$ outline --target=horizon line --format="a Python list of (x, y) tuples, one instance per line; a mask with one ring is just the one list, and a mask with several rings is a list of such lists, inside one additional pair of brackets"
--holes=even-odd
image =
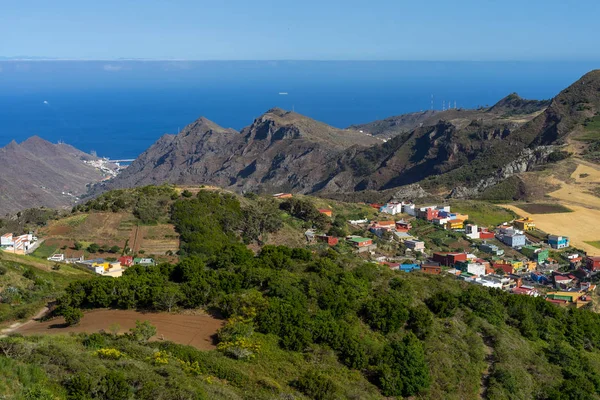
[(308, 59), (239, 59), (208, 59), (186, 58), (128, 58), (124, 57), (120, 58), (80, 58), (58, 57), (18, 56), (0, 56), (0, 62), (21, 61), (34, 62), (53, 61), (106, 62), (124, 62), (129, 61), (152, 62), (433, 62), (431, 63), (440, 62), (450, 63), (454, 62), (491, 63), (500, 63), (504, 62), (511, 63), (541, 63), (554, 62), (575, 63), (588, 62), (592, 63), (596, 62), (600, 63), (600, 60), (588, 59), (567, 60), (561, 59), (484, 59), (454, 59), (450, 60), (438, 59)]

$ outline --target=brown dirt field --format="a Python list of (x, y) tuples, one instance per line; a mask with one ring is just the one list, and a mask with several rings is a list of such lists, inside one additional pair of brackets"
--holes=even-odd
[[(552, 234), (565, 235), (569, 237), (572, 245), (582, 249), (590, 255), (600, 255), (600, 249), (584, 242), (600, 240), (600, 198), (589, 193), (589, 191), (600, 184), (600, 166), (588, 162), (574, 157), (571, 162), (577, 165), (575, 169), (570, 168), (571, 175), (561, 174), (546, 177), (547, 183), (561, 187), (549, 193), (549, 196), (555, 199), (561, 204), (573, 210), (573, 212), (549, 214), (532, 214), (512, 205), (504, 206), (523, 216), (528, 216), (534, 219), (537, 227), (546, 232)], [(580, 176), (587, 173), (585, 177)]]
[(60, 317), (49, 321), (42, 322), (32, 321), (18, 328), (15, 332), (23, 335), (46, 334), (63, 334), (84, 332), (93, 333), (102, 330), (108, 331), (111, 324), (119, 324), (121, 334), (136, 326), (135, 325), (136, 320), (148, 321), (157, 328), (157, 335), (150, 340), (168, 340), (173, 342), (192, 346), (202, 350), (209, 350), (214, 349), (213, 338), (219, 328), (223, 327), (224, 321), (217, 319), (205, 314), (201, 315), (192, 315), (160, 313), (146, 313), (130, 310), (111, 310), (103, 309), (86, 312), (78, 325), (73, 327), (64, 327), (64, 319)]
[(554, 214), (559, 213), (570, 212), (570, 209), (566, 209), (565, 207), (560, 204), (546, 203), (537, 203), (531, 204), (519, 204), (517, 207), (528, 213), (536, 215), (541, 214)]
[(126, 240), (129, 239), (129, 245), (135, 251), (144, 250), (146, 255), (163, 255), (170, 250), (174, 253), (179, 249), (179, 236), (171, 224), (161, 224), (154, 226), (140, 226), (138, 232), (137, 221), (131, 213), (94, 212), (89, 214), (82, 219), (83, 215), (76, 215), (57, 221), (51, 222), (49, 226), (41, 231), (41, 236), (47, 239), (49, 243), (59, 242), (72, 248), (74, 240), (111, 246), (116, 245), (122, 248), (125, 244)]

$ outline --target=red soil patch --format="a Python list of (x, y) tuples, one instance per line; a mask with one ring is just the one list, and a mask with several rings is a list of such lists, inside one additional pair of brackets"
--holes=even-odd
[(78, 333), (82, 332), (93, 333), (102, 330), (109, 331), (109, 327), (113, 324), (119, 324), (121, 334), (136, 326), (135, 325), (136, 320), (143, 321), (148, 321), (157, 328), (157, 335), (151, 340), (166, 340), (195, 347), (202, 350), (210, 350), (215, 348), (213, 337), (225, 322), (207, 315), (191, 315), (160, 313), (146, 313), (130, 310), (109, 310), (103, 309), (86, 312), (77, 326), (65, 327), (63, 318), (59, 317), (49, 321), (41, 322), (31, 321), (15, 331), (23, 335), (44, 334), (65, 334), (73, 332)]

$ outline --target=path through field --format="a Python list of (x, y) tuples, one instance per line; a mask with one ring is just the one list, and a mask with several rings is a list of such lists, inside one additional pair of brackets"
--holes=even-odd
[(42, 334), (67, 334), (73, 332), (80, 332), (93, 333), (102, 330), (109, 331), (111, 325), (118, 324), (120, 333), (124, 333), (135, 326), (136, 320), (143, 321), (148, 321), (157, 328), (157, 334), (152, 340), (168, 340), (176, 343), (188, 345), (204, 350), (214, 349), (213, 337), (223, 325), (224, 321), (217, 319), (205, 314), (199, 315), (191, 315), (160, 313), (144, 313), (132, 310), (114, 310), (103, 309), (86, 312), (77, 326), (65, 327), (63, 317), (43, 322), (32, 321), (20, 326), (12, 331), (25, 335)]

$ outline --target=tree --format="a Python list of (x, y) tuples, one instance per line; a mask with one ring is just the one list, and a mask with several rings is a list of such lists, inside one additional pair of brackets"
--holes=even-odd
[(100, 250), (100, 246), (94, 242), (87, 247), (87, 251), (90, 253), (96, 253)]
[(73, 248), (76, 250), (81, 250), (83, 248), (83, 244), (81, 242), (77, 241), (75, 241), (74, 244)]
[(63, 309), (61, 313), (64, 318), (67, 325), (72, 326), (77, 325), (80, 321), (83, 316), (83, 312), (78, 308), (76, 308), (68, 306)]
[(387, 396), (412, 396), (422, 392), (429, 387), (430, 381), (429, 370), (426, 364), (424, 350), (421, 342), (412, 332), (408, 332), (401, 340), (394, 340), (386, 345), (380, 357), (378, 371), (378, 382), (383, 394)]
[(458, 299), (450, 292), (445, 291), (443, 292), (439, 292), (426, 300), (425, 302), (429, 309), (439, 317), (444, 318), (453, 316), (456, 308), (458, 307), (459, 303)]
[(136, 320), (136, 324), (135, 328), (130, 328), (130, 333), (137, 341), (142, 342), (147, 342), (152, 336), (156, 335), (157, 331), (155, 326), (151, 325), (149, 321), (142, 321)]
[(420, 305), (416, 307), (411, 309), (409, 315), (408, 326), (415, 334), (419, 339), (424, 339), (430, 333), (433, 322), (433, 315), (425, 305)]
[(177, 285), (173, 284), (166, 287), (156, 295), (156, 299), (154, 302), (155, 307), (159, 309), (164, 310), (171, 312), (173, 307), (182, 299), (182, 294)]
[(120, 247), (116, 245), (115, 245), (111, 247), (108, 251), (113, 254), (118, 253), (120, 251)]
[(186, 198), (191, 198), (193, 195), (193, 193), (187, 189), (182, 192), (182, 196)]

